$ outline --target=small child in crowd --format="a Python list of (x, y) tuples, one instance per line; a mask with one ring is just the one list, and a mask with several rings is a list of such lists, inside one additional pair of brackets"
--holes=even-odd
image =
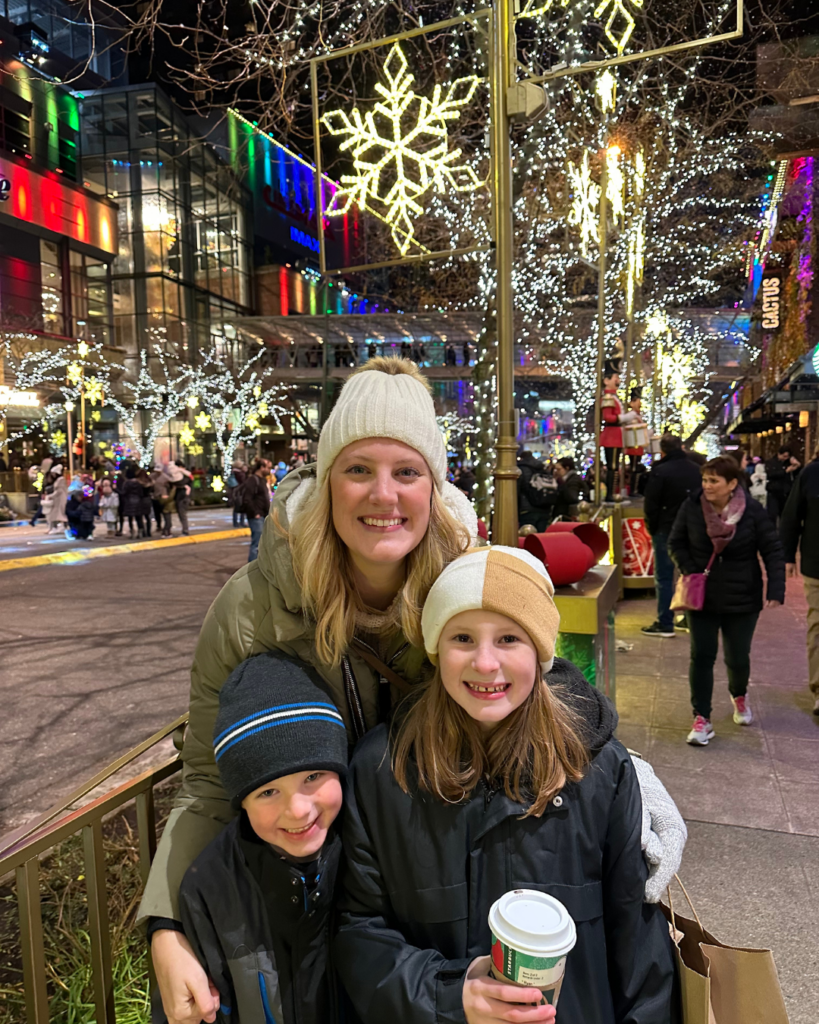
[(185, 874), (179, 894), (183, 931), (218, 993), (219, 1009), (214, 1019), (222, 1024), (331, 1024), (338, 1020), (336, 989), (329, 958), (331, 912), (341, 843), (332, 826), (342, 806), (341, 778), (347, 770), (347, 738), (342, 718), (332, 701), (311, 680), (302, 666), (279, 655), (261, 654), (240, 664), (222, 687), (214, 741), (215, 756), (224, 786), (239, 814), (201, 853)]
[[(346, 866), (339, 904), (340, 930), (334, 948), (340, 977), (363, 1024), (534, 1022), (566, 1024), (677, 1024), (679, 1010), (673, 953), (667, 924), (658, 906), (643, 902), (648, 869), (641, 850), (642, 801), (636, 772), (628, 753), (604, 722), (613, 712), (605, 697), (593, 690), (580, 700), (599, 704), (601, 727), (592, 732), (593, 713), (579, 716), (571, 696), (545, 680), (553, 667), (559, 619), (550, 578), (543, 565), (525, 551), (499, 546), (468, 552), (449, 564), (433, 585), (423, 609), (422, 628), (426, 652), (438, 669), (414, 702), (400, 708), (392, 726), (380, 725), (360, 740), (350, 766), (345, 797), (344, 844)], [(557, 1009), (534, 987), (519, 987), (490, 976), (490, 907), (510, 890), (535, 889), (560, 901), (576, 926), (576, 944), (568, 954)], [(544, 924), (536, 915), (526, 920), (531, 934)], [(540, 970), (551, 964), (530, 950)]]
[(103, 522), (106, 524), (108, 537), (113, 537), (115, 533), (118, 515), (119, 497), (113, 490), (111, 482), (107, 479), (102, 481), (100, 488), (100, 495), (98, 504), (99, 514)]

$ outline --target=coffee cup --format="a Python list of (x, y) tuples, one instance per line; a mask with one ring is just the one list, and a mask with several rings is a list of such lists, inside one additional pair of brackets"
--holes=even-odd
[(567, 956), (576, 943), (576, 928), (574, 922), (563, 904), (553, 897), (535, 890), (517, 889), (505, 894), (492, 905), (489, 914), (489, 923), (492, 935), (491, 960), (491, 974), (496, 980), (521, 986), (540, 989), (543, 994), (541, 1002), (556, 1006), (564, 976)]

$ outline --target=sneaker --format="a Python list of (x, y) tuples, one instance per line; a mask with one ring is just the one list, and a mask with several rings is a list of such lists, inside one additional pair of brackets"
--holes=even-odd
[(687, 744), (705, 746), (716, 735), (709, 720), (699, 715), (695, 717), (693, 727), (687, 737)]
[(753, 716), (747, 696), (742, 696), (735, 698), (731, 698), (734, 708), (733, 720), (736, 724), (746, 726), (751, 724), (753, 720)]
[(641, 632), (646, 635), (663, 638), (674, 638), (675, 636), (674, 630), (663, 627), (657, 622), (656, 622), (649, 626), (642, 627)]
[(680, 632), (689, 633), (690, 631), (685, 615), (681, 615), (675, 619), (674, 624), (674, 629)]

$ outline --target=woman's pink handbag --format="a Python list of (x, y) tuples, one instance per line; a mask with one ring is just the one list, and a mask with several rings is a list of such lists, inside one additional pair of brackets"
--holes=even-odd
[(701, 611), (704, 604), (706, 583), (714, 560), (716, 556), (715, 549), (703, 573), (680, 574), (670, 606), (672, 611)]

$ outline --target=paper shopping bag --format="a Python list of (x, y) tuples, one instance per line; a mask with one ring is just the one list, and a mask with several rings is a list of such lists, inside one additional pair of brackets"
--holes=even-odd
[(774, 959), (771, 950), (730, 946), (723, 943), (704, 928), (683, 886), (683, 891), (695, 916), (693, 921), (674, 912), (669, 894), (669, 906), (661, 906), (672, 927), (680, 979), (684, 1024), (789, 1024)]

